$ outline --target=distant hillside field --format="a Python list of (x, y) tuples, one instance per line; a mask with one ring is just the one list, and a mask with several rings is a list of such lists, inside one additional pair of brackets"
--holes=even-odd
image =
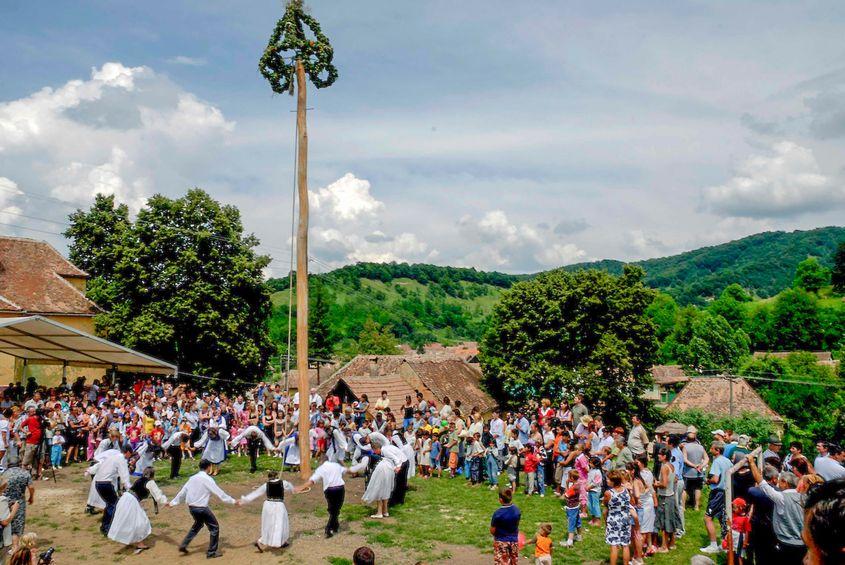
[[(535, 275), (516, 275), (472, 269), (426, 265), (360, 263), (313, 276), (321, 281), (327, 294), (331, 330), (338, 340), (356, 337), (368, 317), (390, 328), (401, 341), (417, 345), (432, 341), (448, 342), (479, 339), (485, 330), (489, 316), (501, 293), (516, 282), (530, 278)], [(828, 268), (838, 242), (845, 241), (845, 228), (829, 227), (806, 231), (761, 233), (720, 245), (707, 247), (669, 257), (633, 262), (646, 270), (648, 285), (672, 295), (679, 304), (705, 304), (730, 284), (737, 283), (759, 298), (768, 298), (791, 286), (796, 264), (810, 256), (815, 256)], [(267, 283), (272, 292), (273, 310), (271, 321), (271, 335), (276, 343), (285, 343), (287, 334), (288, 279), (270, 279)], [(625, 263), (613, 259), (562, 267), (567, 270), (597, 268), (616, 274), (621, 272)]]

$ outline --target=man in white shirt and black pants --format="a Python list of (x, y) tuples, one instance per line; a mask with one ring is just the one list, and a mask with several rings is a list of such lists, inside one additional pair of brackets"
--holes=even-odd
[(222, 557), (222, 553), (218, 552), (219, 532), (219, 524), (216, 518), (208, 506), (210, 495), (214, 493), (222, 502), (237, 505), (241, 504), (224, 492), (206, 472), (212, 464), (206, 460), (201, 460), (199, 464), (200, 471), (191, 477), (169, 504), (174, 507), (183, 501), (187, 504), (194, 523), (179, 547), (179, 551), (184, 554), (188, 553), (187, 547), (203, 526), (209, 527), (210, 539), (206, 558)]
[(103, 535), (107, 535), (112, 522), (119, 497), (115, 488), (114, 481), (118, 477), (123, 488), (128, 490), (131, 486), (129, 470), (127, 460), (134, 454), (130, 444), (125, 444), (119, 449), (107, 449), (98, 456), (99, 466), (94, 478), (95, 489), (106, 504), (104, 511), (100, 529)]
[(331, 461), (326, 461), (317, 468), (306, 483), (297, 488), (295, 492), (299, 493), (312, 486), (319, 481), (323, 482), (324, 495), (326, 499), (329, 517), (325, 529), (325, 538), (330, 538), (339, 532), (339, 516), (345, 497), (345, 484), (342, 476), (348, 469), (341, 464)]

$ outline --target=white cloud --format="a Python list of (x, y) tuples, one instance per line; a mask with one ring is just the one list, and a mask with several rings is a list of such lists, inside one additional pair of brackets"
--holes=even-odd
[[(35, 193), (46, 193), (75, 205), (85, 206), (96, 194), (112, 194), (136, 211), (153, 191), (181, 195), (187, 187), (200, 185), (201, 173), (213, 165), (235, 126), (217, 107), (202, 100), (145, 66), (129, 67), (117, 62), (109, 62), (91, 70), (90, 78), (72, 80), (56, 88), (45, 87), (28, 96), (0, 104), (0, 169), (8, 172)], [(56, 210), (57, 214), (65, 214), (68, 210)]]
[(370, 184), (367, 180), (356, 178), (352, 173), (348, 173), (328, 186), (315, 191), (309, 191), (309, 203), (316, 210), (324, 209), (338, 219), (346, 221), (358, 220), (363, 217), (374, 217), (384, 210), (384, 203), (374, 198), (370, 192)]
[(771, 155), (752, 155), (738, 167), (734, 176), (722, 185), (705, 188), (703, 194), (704, 203), (715, 212), (729, 216), (757, 218), (787, 217), (809, 212), (819, 212), (842, 204), (845, 200), (845, 185), (823, 174), (811, 149), (785, 140), (772, 146)]
[(193, 57), (182, 55), (178, 55), (167, 59), (168, 63), (187, 66), (203, 66), (207, 65), (207, 61), (203, 58)]
[(0, 221), (7, 223), (19, 223), (20, 217), (17, 215), (23, 212), (20, 207), (11, 203), (23, 194), (16, 183), (9, 178), (0, 176)]
[(534, 270), (542, 268), (555, 267), (580, 261), (586, 258), (586, 252), (573, 243), (560, 240), (556, 234), (542, 233), (539, 229), (527, 224), (514, 224), (503, 210), (492, 210), (485, 213), (479, 220), (469, 215), (463, 216), (458, 223), (460, 235), (469, 244), (468, 251), (461, 261), (465, 264), (476, 265), (486, 268), (517, 270)]

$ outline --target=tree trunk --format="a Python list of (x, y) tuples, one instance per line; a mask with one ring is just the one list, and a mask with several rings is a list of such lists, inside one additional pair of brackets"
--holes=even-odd
[(297, 242), (296, 246), (297, 254), (296, 296), (297, 300), (297, 336), (296, 340), (299, 402), (299, 442), (301, 461), (300, 473), (303, 479), (307, 479), (311, 476), (310, 459), (309, 417), (310, 409), (310, 395), (308, 373), (308, 232), (309, 206), (307, 182), (307, 156), (308, 142), (306, 120), (306, 81), (303, 63), (297, 59), (296, 64), (297, 94), (298, 167), (298, 190), (299, 208)]

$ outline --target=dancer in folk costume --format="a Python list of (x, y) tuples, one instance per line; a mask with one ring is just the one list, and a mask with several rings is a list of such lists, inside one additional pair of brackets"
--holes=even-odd
[(414, 437), (409, 441), (408, 436), (400, 434), (398, 430), (393, 432), (392, 441), (393, 445), (399, 448), (404, 454), (408, 462), (405, 481), (407, 487), (407, 480), (415, 476), (416, 470), (416, 453), (414, 449)]
[(262, 508), (261, 523), (261, 534), (259, 538), (254, 544), (258, 551), (263, 553), (266, 547), (286, 547), (290, 538), (290, 529), (288, 513), (284, 501), (286, 492), (294, 493), (294, 486), (287, 481), (281, 480), (278, 476), (278, 472), (271, 470), (268, 474), (268, 481), (248, 494), (241, 497), (241, 504), (249, 503), (262, 496), (266, 497)]
[[(349, 468), (347, 472), (358, 473), (370, 469), (369, 478), (362, 500), (366, 503), (375, 503), (375, 513), (370, 517), (380, 519), (389, 516), (388, 509), (388, 502), (393, 491), (397, 472), (396, 468), (391, 459), (383, 455), (382, 450), (386, 445), (377, 440), (372, 445), (372, 453), (363, 456), (358, 464)], [(372, 463), (376, 463), (373, 468)]]
[(219, 524), (215, 516), (208, 506), (210, 495), (214, 493), (223, 503), (239, 505), (241, 504), (223, 491), (208, 473), (211, 463), (206, 460), (201, 460), (199, 464), (199, 472), (192, 476), (170, 503), (170, 506), (176, 506), (181, 502), (185, 502), (194, 521), (193, 525), (179, 547), (179, 551), (184, 554), (188, 553), (187, 547), (194, 538), (204, 526), (209, 527), (210, 539), (206, 555), (209, 559), (223, 556), (218, 550), (219, 536)]
[(203, 448), (201, 459), (209, 461), (211, 464), (209, 472), (209, 476), (216, 476), (219, 472), (219, 465), (226, 459), (226, 443), (230, 437), (229, 433), (224, 429), (219, 428), (216, 422), (212, 421), (206, 431), (195, 445), (198, 448)]
[(343, 430), (335, 425), (334, 424), (328, 437), (328, 445), (326, 451), (327, 460), (342, 464), (345, 459), (348, 446), (347, 438)]
[(326, 461), (317, 468), (306, 483), (296, 488), (295, 492), (300, 493), (322, 480), (325, 499), (327, 503), (328, 519), (325, 529), (325, 538), (330, 538), (339, 532), (339, 516), (345, 497), (345, 484), (342, 474), (353, 471), (336, 462)]
[(180, 471), (182, 459), (182, 443), (190, 440), (190, 434), (177, 428), (162, 445), (162, 449), (169, 454), (171, 462), (170, 479), (174, 479), (178, 477)]
[(243, 439), (246, 438), (250, 463), (250, 473), (255, 473), (257, 470), (257, 458), (259, 448), (262, 441), (269, 454), (277, 450), (277, 449), (261, 429), (254, 425), (250, 425), (243, 430), (239, 435), (232, 439), (230, 445), (234, 447)]
[(158, 504), (164, 505), (168, 501), (154, 481), (154, 471), (153, 467), (147, 467), (143, 472), (142, 477), (136, 480), (130, 489), (125, 492), (118, 501), (112, 523), (108, 533), (108, 538), (126, 545), (136, 545), (135, 555), (150, 548), (143, 542), (152, 532), (150, 521), (141, 504), (146, 498), (152, 498), (158, 514)]
[[(93, 478), (96, 474), (99, 468), (99, 463), (95, 461), (85, 470), (84, 474), (90, 476), (91, 478), (85, 512), (88, 514), (96, 514), (96, 509), (103, 510), (106, 508), (106, 504), (97, 491), (95, 482)], [(116, 479), (114, 485), (116, 491), (118, 486)]]
[[(405, 495), (407, 489), (408, 471), (410, 462), (404, 451), (386, 440), (385, 436), (381, 434), (377, 434), (380, 444), (382, 444), (379, 452), (381, 456), (391, 461), (396, 473), (393, 489), (389, 501), (390, 506), (404, 503)], [(371, 437), (376, 434), (371, 434)]]
[(98, 468), (94, 476), (94, 482), (97, 492), (105, 504), (100, 531), (106, 536), (111, 525), (118, 500), (115, 484), (118, 480), (125, 489), (130, 488), (130, 475), (127, 461), (133, 454), (132, 448), (127, 444), (120, 449), (108, 449), (100, 454), (98, 462)]
[(134, 470), (132, 473), (133, 476), (143, 476), (144, 471), (147, 469), (152, 469), (159, 448), (153, 444), (151, 439), (148, 438), (138, 445), (135, 451), (135, 456), (136, 458)]
[(284, 452), (284, 467), (290, 467), (294, 470), (298, 470), (301, 462), (300, 450), (297, 431), (293, 431), (287, 438), (280, 443), (277, 449)]

